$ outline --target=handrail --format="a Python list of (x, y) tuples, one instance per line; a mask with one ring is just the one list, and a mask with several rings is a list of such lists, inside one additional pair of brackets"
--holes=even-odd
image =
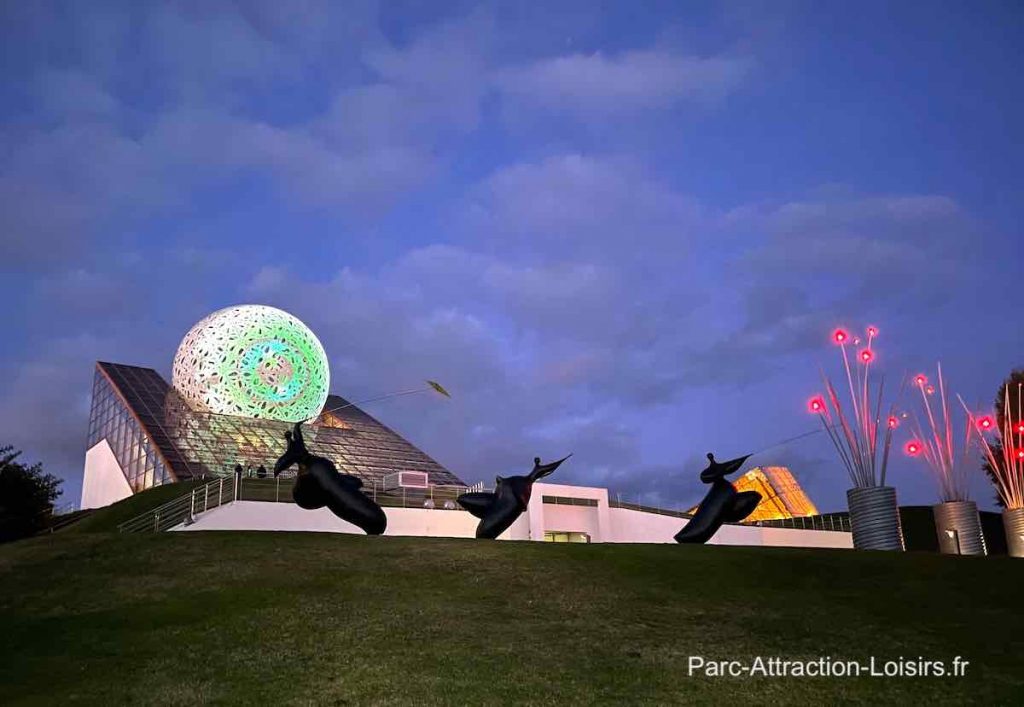
[[(361, 492), (383, 507), (422, 508), (444, 510), (463, 510), (456, 503), (457, 497), (473, 488), (459, 485), (432, 485), (426, 488), (402, 487), (386, 490), (377, 482), (361, 488)], [(237, 500), (248, 501), (294, 503), (288, 478), (243, 478)]]
[(142, 532), (160, 532), (184, 523), (189, 524), (194, 521), (196, 515), (230, 503), (237, 499), (235, 477), (221, 477), (118, 525), (118, 531), (123, 533)]

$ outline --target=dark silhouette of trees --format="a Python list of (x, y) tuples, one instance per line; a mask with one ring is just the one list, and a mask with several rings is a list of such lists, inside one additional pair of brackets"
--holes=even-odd
[[(1022, 418), (1018, 411), (1024, 410), (1024, 403), (1021, 399), (1021, 394), (1024, 389), (1024, 369), (1014, 369), (1001, 385), (994, 401), (996, 420), (996, 429), (999, 435), (998, 439), (992, 443), (992, 450), (997, 462), (1001, 463), (1007, 418), (1006, 414), (1005, 395), (1009, 391), (1009, 404), (1011, 432), (1011, 448), (1021, 448), (1024, 441), (1024, 436), (1016, 432), (1017, 426), (1021, 424)], [(983, 467), (991, 482), (998, 488), (995, 476), (995, 472), (990, 463), (986, 460)], [(997, 491), (996, 500), (999, 507), (1004, 507), (1004, 502), (1001, 496)]]
[(35, 534), (49, 525), (53, 511), (54, 503), (62, 492), (60, 486), (64, 481), (50, 474), (44, 473), (39, 463), (29, 466), (19, 462), (20, 451), (15, 451), (11, 445), (0, 446), (0, 542), (8, 542)]

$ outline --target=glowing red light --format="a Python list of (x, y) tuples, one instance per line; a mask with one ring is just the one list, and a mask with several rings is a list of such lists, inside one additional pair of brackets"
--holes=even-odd
[(1019, 423), (1016, 427), (1016, 431), (1021, 434), (1024, 434), (1024, 423)]
[(923, 374), (918, 374), (914, 379), (916, 384), (920, 386), (926, 385), (929, 379)]
[(865, 363), (869, 363), (873, 360), (874, 356), (873, 351), (869, 349), (863, 349), (859, 354), (861, 361)]
[(1024, 449), (1022, 449), (1017, 451), (1017, 455), (1018, 459), (1024, 459)]
[(844, 329), (838, 329), (833, 332), (833, 339), (836, 344), (841, 344), (845, 343), (848, 339), (848, 334)]
[(921, 451), (921, 446), (919, 442), (911, 441), (906, 444), (904, 448), (905, 452), (908, 456), (917, 456)]
[(894, 416), (890, 416), (888, 419), (888, 426), (890, 429), (894, 429), (899, 426), (899, 422), (898, 418)]
[(877, 328), (873, 326), (869, 326), (867, 329), (867, 333), (869, 337), (874, 337), (878, 335), (878, 330)]
[(991, 429), (994, 423), (991, 417), (987, 416), (980, 418), (977, 422), (977, 426), (982, 430), (987, 430)]
[(925, 392), (929, 395), (931, 395), (935, 393), (935, 387), (931, 385), (927, 385), (925, 389)]
[(815, 397), (808, 402), (808, 410), (812, 413), (822, 413), (825, 408), (824, 400), (820, 397)]

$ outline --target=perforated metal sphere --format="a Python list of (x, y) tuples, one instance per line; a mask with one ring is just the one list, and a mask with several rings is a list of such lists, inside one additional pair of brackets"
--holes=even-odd
[(294, 316), (276, 308), (259, 305), (240, 305), (216, 311), (194, 325), (181, 342), (173, 362), (172, 383), (179, 394), (193, 409), (215, 413), (295, 422), (312, 418), (319, 414), (327, 398), (329, 385), (329, 367), (324, 348), (311, 330)]

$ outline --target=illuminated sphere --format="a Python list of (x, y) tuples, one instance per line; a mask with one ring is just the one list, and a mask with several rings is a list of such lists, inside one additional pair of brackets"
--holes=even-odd
[(295, 422), (311, 419), (320, 413), (328, 395), (329, 369), (327, 357), (320, 342), (310, 329), (294, 316), (276, 308), (258, 305), (240, 305), (216, 311), (195, 324), (179, 345), (173, 364), (172, 383), (179, 395), (195, 410), (214, 413)]

